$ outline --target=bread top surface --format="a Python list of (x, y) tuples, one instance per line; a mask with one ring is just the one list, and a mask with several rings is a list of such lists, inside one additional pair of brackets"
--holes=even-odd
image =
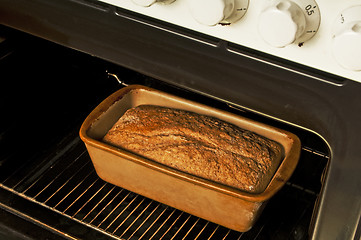
[(254, 133), (240, 128), (234, 125), (212, 117), (182, 110), (150, 105), (141, 105), (127, 111), (114, 125), (103, 138), (104, 142), (140, 155), (165, 165), (196, 176), (252, 193), (258, 193), (265, 189), (281, 161), (282, 148), (278, 143)]

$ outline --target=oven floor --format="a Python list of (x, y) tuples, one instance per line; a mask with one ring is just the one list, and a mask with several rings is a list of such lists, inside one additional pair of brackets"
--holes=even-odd
[[(26, 221), (47, 232), (68, 239), (111, 239), (115, 238), (128, 239), (291, 239), (300, 240), (307, 239), (313, 211), (321, 185), (321, 175), (328, 160), (323, 143), (308, 133), (298, 129), (288, 129), (300, 136), (303, 145), (300, 163), (291, 179), (282, 190), (271, 199), (256, 224), (250, 231), (243, 233), (230, 230), (105, 182), (99, 178), (95, 172), (85, 147), (79, 138), (78, 133), (81, 123), (93, 108), (102, 100), (121, 86), (112, 78), (107, 78), (106, 71), (115, 71), (126, 83), (138, 83), (182, 94), (182, 90), (168, 86), (126, 69), (112, 65), (96, 58), (31, 37), (18, 37), (15, 33), (15, 36), (0, 44), (1, 91), (0, 96), (0, 110), (2, 114), (0, 133), (0, 210), (19, 218), (19, 222)], [(188, 92), (186, 94), (204, 101), (208, 100)], [(10, 238), (11, 231), (3, 231), (8, 233)]]

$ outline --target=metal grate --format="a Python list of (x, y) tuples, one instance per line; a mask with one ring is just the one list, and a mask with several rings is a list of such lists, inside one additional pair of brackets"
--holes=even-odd
[[(231, 230), (225, 228), (144, 197), (105, 182), (98, 177), (93, 167), (85, 148), (77, 136), (69, 136), (55, 151), (44, 157), (34, 168), (34, 162), (26, 162), (15, 170), (1, 175), (2, 180), (0, 186), (30, 200), (64, 215), (74, 220), (98, 230), (110, 236), (123, 239), (257, 239), (261, 236), (267, 236), (271, 233), (279, 239), (305, 239), (313, 206), (316, 199), (318, 190), (307, 186), (307, 181), (301, 179), (296, 175), (293, 182), (289, 182), (281, 192), (272, 199), (254, 228), (248, 232), (242, 233)], [(326, 156), (307, 148), (303, 148), (303, 159), (318, 161), (318, 166), (313, 163), (313, 169), (321, 170), (325, 165), (320, 159), (328, 160)]]
[(112, 236), (127, 239), (232, 239), (237, 239), (242, 234), (224, 228), (139, 195), (105, 182), (96, 175), (87, 152), (77, 137), (55, 155), (48, 158), (44, 162), (49, 162), (48, 159), (52, 159), (52, 164), (45, 168), (40, 168), (35, 174), (30, 171), (21, 171), (30, 168), (31, 164), (22, 165), (6, 176), (2, 175), (3, 179), (0, 186), (16, 193), (31, 200), (80, 222), (104, 232)]

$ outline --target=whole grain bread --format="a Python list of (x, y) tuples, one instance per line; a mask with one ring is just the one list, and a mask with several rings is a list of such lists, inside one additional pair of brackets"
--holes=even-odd
[(130, 109), (119, 119), (103, 138), (104, 142), (148, 158), (175, 169), (209, 180), (236, 188), (251, 193), (258, 193), (265, 189), (275, 172), (282, 158), (282, 147), (278, 143), (252, 132), (245, 130), (216, 118), (182, 110), (150, 105), (143, 105)]

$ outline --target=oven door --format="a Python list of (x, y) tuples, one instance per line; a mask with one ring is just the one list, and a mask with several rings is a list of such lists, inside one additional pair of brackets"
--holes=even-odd
[[(1, 132), (1, 205), (2, 213), (9, 221), (2, 221), (3, 229), (15, 229), (27, 237), (32, 236), (21, 223), (25, 221), (35, 228), (45, 228), (44, 232), (70, 238), (94, 238), (157, 239), (161, 238), (238, 239), (306, 239), (310, 237), (314, 239), (357, 239), (361, 236), (358, 226), (360, 215), (360, 179), (359, 142), (361, 113), (359, 104), (361, 84), (237, 46), (228, 46), (226, 42), (116, 9), (106, 4), (92, 1), (10, 1), (2, 0), (0, 4), (0, 19), (2, 24), (50, 40), (46, 41), (3, 27), (2, 32), (6, 39), (1, 44), (1, 56), (2, 102), (3, 122)], [(145, 85), (285, 129), (299, 136), (302, 143), (302, 153), (299, 165), (290, 181), (269, 203), (254, 228), (245, 233), (235, 232), (104, 182), (97, 177), (78, 135), (80, 124), (88, 113), (104, 98), (119, 88), (132, 83)]]

